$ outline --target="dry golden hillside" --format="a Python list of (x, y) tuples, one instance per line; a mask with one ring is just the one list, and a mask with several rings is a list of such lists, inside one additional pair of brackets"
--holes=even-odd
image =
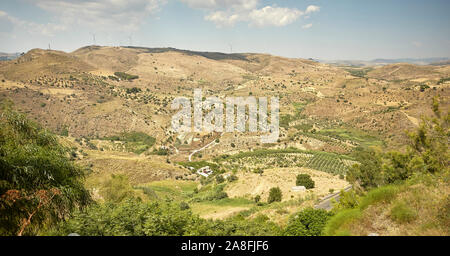
[[(32, 119), (59, 135), (62, 141), (71, 149), (74, 160), (91, 171), (86, 185), (95, 197), (105, 181), (113, 174), (122, 174), (128, 177), (133, 186), (154, 197), (181, 200), (193, 200), (192, 209), (204, 218), (226, 218), (240, 211), (250, 211), (250, 217), (265, 214), (278, 223), (286, 223), (288, 214), (316, 203), (319, 198), (348, 186), (344, 176), (349, 166), (355, 163), (350, 154), (358, 146), (397, 148), (405, 145), (405, 131), (417, 126), (422, 115), (430, 115), (432, 97), (439, 97), (442, 108), (449, 109), (449, 82), (450, 66), (422, 66), (398, 64), (372, 68), (340, 67), (302, 59), (292, 59), (262, 54), (231, 54), (189, 51), (170, 48), (111, 47), (86, 46), (71, 53), (36, 49), (30, 51), (16, 60), (0, 62), (0, 98), (2, 102), (12, 101), (16, 109), (27, 114)], [(258, 133), (223, 133), (191, 132), (176, 134), (171, 131), (171, 117), (176, 111), (169, 107), (176, 96), (193, 97), (193, 88), (202, 88), (203, 96), (278, 96), (280, 100), (280, 136), (277, 143), (261, 145)], [(214, 166), (216, 172), (236, 176), (238, 180), (223, 182), (224, 190), (229, 196), (225, 201), (203, 201), (217, 188), (212, 179), (202, 179), (194, 169), (206, 165)], [(285, 197), (280, 203), (259, 208), (253, 198), (257, 196), (266, 201), (270, 188), (279, 186)], [(307, 192), (293, 192), (296, 174), (310, 174), (317, 187)], [(198, 188), (197, 194), (193, 196), (194, 188)]]

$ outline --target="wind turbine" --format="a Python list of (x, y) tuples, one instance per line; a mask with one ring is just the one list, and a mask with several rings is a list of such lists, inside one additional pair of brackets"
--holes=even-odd
[(91, 33), (93, 37), (93, 45), (96, 45), (96, 34), (95, 33)]
[(131, 34), (128, 36), (129, 46), (132, 46), (133, 42), (132, 39), (132, 34)]

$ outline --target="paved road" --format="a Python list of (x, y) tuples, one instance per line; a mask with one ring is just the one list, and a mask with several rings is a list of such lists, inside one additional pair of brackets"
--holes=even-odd
[[(336, 192), (338, 193), (331, 194), (324, 197), (314, 208), (317, 209), (324, 209), (328, 211), (332, 209), (333, 207), (332, 202), (331, 202), (333, 198), (337, 203), (339, 200), (340, 196), (340, 192)], [(345, 188), (344, 189), (345, 192), (349, 191), (352, 187), (351, 185)]]

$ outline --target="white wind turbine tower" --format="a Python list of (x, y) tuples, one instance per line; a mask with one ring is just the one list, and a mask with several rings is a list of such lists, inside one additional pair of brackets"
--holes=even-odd
[(128, 38), (129, 40), (129, 46), (132, 46), (133, 45), (132, 40), (132, 34), (130, 34)]
[(95, 33), (91, 33), (91, 34), (93, 38), (93, 45), (96, 45), (96, 34)]

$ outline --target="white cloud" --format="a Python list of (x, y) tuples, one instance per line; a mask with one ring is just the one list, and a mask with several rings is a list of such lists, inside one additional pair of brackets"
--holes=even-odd
[(237, 14), (233, 14), (229, 15), (224, 12), (220, 11), (216, 11), (218, 12), (214, 12), (209, 15), (205, 17), (205, 20), (211, 21), (215, 23), (217, 27), (229, 26), (233, 26), (239, 19), (239, 15)]
[(259, 4), (260, 0), (180, 0), (192, 8), (201, 9), (208, 12), (205, 17), (205, 20), (213, 22), (218, 27), (228, 27), (233, 26), (238, 22), (246, 22), (251, 26), (257, 27), (276, 26), (278, 27), (285, 26), (294, 22), (300, 17), (306, 15), (309, 17), (312, 13), (320, 11), (320, 7), (315, 5), (310, 5), (303, 11), (293, 8), (286, 8), (275, 6), (266, 6), (261, 8), (257, 8)]
[(186, 3), (189, 7), (199, 9), (215, 10), (220, 9), (232, 9), (236, 11), (249, 10), (254, 8), (258, 5), (259, 1), (260, 0), (182, 0), (180, 1)]
[(26, 31), (30, 33), (31, 34), (38, 34), (46, 36), (52, 36), (57, 32), (63, 31), (67, 29), (67, 27), (63, 25), (54, 23), (40, 24), (33, 22), (26, 21), (13, 16), (5, 12), (0, 10), (0, 20), (3, 21), (9, 22), (13, 28), (14, 28)]
[(89, 0), (38, 0), (32, 2), (38, 6), (38, 7), (55, 15), (58, 21), (66, 26), (77, 25), (93, 27), (98, 31), (136, 31), (146, 18), (146, 17), (158, 11), (162, 5), (166, 3), (166, 0), (101, 0), (97, 1)]
[(308, 29), (312, 27), (314, 25), (311, 23), (307, 24), (306, 24), (301, 27), (304, 29)]
[(307, 14), (317, 12), (321, 9), (320, 8), (319, 6), (311, 5), (309, 6), (308, 6), (305, 12), (305, 14)]
[(300, 17), (304, 13), (296, 9), (283, 8), (267, 6), (258, 10), (258, 9), (251, 11), (249, 15), (250, 21), (250, 25), (261, 27), (268, 26), (284, 26), (292, 23)]

